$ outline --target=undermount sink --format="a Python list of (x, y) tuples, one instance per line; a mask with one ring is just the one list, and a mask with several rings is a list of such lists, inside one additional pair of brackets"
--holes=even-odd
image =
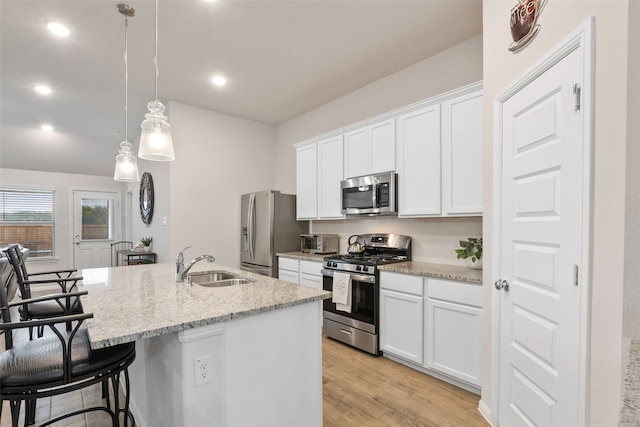
[(208, 272), (201, 272), (189, 274), (187, 277), (191, 279), (192, 284), (196, 284), (205, 287), (220, 287), (237, 285), (252, 282), (253, 280), (222, 271), (210, 271)]

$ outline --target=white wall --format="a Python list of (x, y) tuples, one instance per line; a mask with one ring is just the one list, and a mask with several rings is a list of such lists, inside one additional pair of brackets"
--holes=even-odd
[(54, 221), (55, 259), (50, 261), (30, 261), (28, 270), (35, 272), (74, 268), (73, 239), (73, 190), (104, 191), (118, 191), (124, 194), (124, 184), (114, 181), (112, 177), (57, 173), (26, 170), (8, 169), (0, 169), (0, 186), (4, 188), (46, 188), (55, 190)]
[(240, 196), (245, 193), (270, 189), (281, 190), (274, 185), (275, 146), (274, 127), (244, 119), (174, 102), (170, 102), (170, 118), (176, 160), (171, 162), (169, 188), (170, 254), (173, 258), (185, 245), (194, 245), (185, 255), (186, 261), (204, 253), (214, 255), (219, 263), (233, 267), (240, 267)]
[[(548, 1), (540, 18), (541, 30), (531, 44), (515, 54), (506, 50), (511, 41), (508, 20), (514, 0), (484, 0), (483, 5), (484, 44), (483, 49), (485, 105), (484, 124), (484, 190), (484, 222), (485, 242), (484, 283), (490, 283), (497, 278), (491, 269), (492, 240), (492, 183), (493, 105), (494, 99), (567, 35), (590, 16), (596, 16), (595, 121), (593, 243), (590, 340), (590, 426), (616, 426), (620, 406), (622, 363), (622, 302), (624, 277), (625, 225), (625, 173), (627, 137), (627, 46), (628, 22), (637, 22), (628, 17), (628, 1)], [(488, 345), (484, 350), (482, 401), (492, 406), (491, 361), (496, 355)], [(491, 311), (491, 286), (486, 286), (485, 310)], [(490, 332), (491, 316), (485, 316), (485, 335)]]
[[(477, 81), (482, 80), (482, 36), (478, 35), (454, 47), (368, 85), (314, 110), (297, 117), (276, 127), (276, 181), (278, 186), (294, 193), (296, 189), (296, 156), (293, 144), (448, 91)], [(414, 260), (464, 265), (463, 260), (457, 260), (453, 248), (458, 241), (469, 237), (482, 235), (482, 218), (403, 219), (391, 218), (376, 218), (338, 221), (314, 221), (311, 227), (314, 232), (336, 233), (341, 236), (341, 250), (346, 251), (348, 237), (353, 233), (389, 232), (412, 236), (412, 255)]]
[[(169, 226), (171, 218), (169, 218), (170, 202), (170, 196), (169, 173), (170, 163), (149, 161), (138, 159), (138, 165), (140, 176), (145, 172), (150, 172), (154, 186), (154, 210), (150, 224), (144, 224), (140, 216), (139, 199), (140, 183), (127, 183), (127, 193), (131, 194), (124, 197), (130, 197), (131, 209), (129, 220), (131, 224), (131, 239), (136, 245), (142, 237), (149, 236), (153, 238), (151, 250), (156, 253), (156, 259), (157, 263), (166, 262), (172, 262), (176, 255), (171, 252)], [(163, 218), (167, 218), (167, 226), (163, 225)]]

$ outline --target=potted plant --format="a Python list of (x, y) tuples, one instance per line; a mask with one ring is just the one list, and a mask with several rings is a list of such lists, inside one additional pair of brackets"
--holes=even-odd
[(144, 246), (145, 253), (150, 251), (150, 246), (153, 239), (152, 237), (144, 237), (140, 239), (141, 242)]
[(471, 238), (471, 237), (466, 240), (459, 241), (460, 248), (455, 250), (458, 259), (465, 259), (469, 267), (473, 269), (482, 269), (482, 261), (483, 241), (482, 237), (478, 238)]

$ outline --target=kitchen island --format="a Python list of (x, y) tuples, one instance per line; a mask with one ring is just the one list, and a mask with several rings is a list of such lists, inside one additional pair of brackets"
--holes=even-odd
[(83, 300), (84, 310), (95, 315), (87, 322), (92, 348), (101, 348), (125, 342), (136, 341), (137, 358), (130, 369), (132, 408), (139, 426), (271, 426), (322, 426), (322, 371), (321, 332), (317, 325), (322, 299), (330, 297), (330, 293), (215, 264), (202, 262), (195, 265), (191, 272), (217, 270), (248, 278), (253, 282), (214, 288), (175, 282), (175, 266), (170, 263), (82, 270), (83, 286), (89, 293)]

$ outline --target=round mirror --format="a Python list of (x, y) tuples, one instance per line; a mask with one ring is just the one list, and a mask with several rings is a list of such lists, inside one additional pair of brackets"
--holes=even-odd
[(139, 198), (139, 203), (140, 213), (142, 221), (146, 224), (150, 224), (153, 215), (154, 195), (153, 181), (150, 173), (144, 172), (141, 178)]

